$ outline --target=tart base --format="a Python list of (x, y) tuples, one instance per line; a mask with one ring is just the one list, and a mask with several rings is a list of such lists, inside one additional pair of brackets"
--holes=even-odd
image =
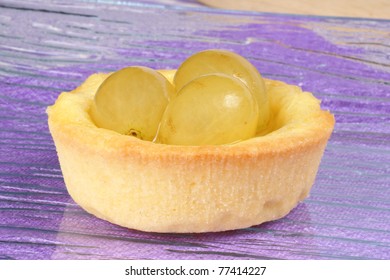
[(310, 93), (302, 92), (299, 88), (275, 81), (266, 80), (274, 120), (270, 125), (268, 134), (230, 145), (206, 146), (179, 146), (159, 144), (141, 140), (96, 127), (90, 118), (88, 111), (97, 88), (108, 75), (96, 74), (88, 78), (84, 84), (71, 92), (62, 93), (54, 105), (48, 108), (49, 127), (55, 143), (66, 186), (73, 199), (88, 212), (100, 218), (125, 227), (149, 232), (208, 232), (232, 230), (256, 225), (285, 216), (301, 201), (307, 197), (314, 182), (323, 152), (334, 125), (334, 118), (330, 113), (320, 109), (319, 102)]

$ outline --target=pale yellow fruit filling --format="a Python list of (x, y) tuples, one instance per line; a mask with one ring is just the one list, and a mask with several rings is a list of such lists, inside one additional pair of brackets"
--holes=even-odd
[(111, 74), (100, 86), (97, 90), (90, 111), (91, 117), (98, 127), (114, 130), (119, 133), (136, 137), (140, 139), (171, 145), (217, 145), (234, 143), (267, 133), (270, 128), (270, 111), (269, 102), (263, 79), (257, 70), (249, 61), (235, 53), (224, 50), (207, 50), (195, 54), (186, 59), (176, 72), (164, 70), (156, 71), (147, 67), (135, 66), (122, 69)]

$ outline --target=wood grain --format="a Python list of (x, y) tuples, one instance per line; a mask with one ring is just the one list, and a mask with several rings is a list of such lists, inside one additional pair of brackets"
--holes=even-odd
[[(88, 1), (1, 1), (0, 8), (0, 259), (390, 259), (390, 59), (390, 21), (264, 14), (206, 8), (194, 2), (171, 1), (105, 1), (99, 4)], [(277, 79), (300, 86), (322, 100), (322, 108), (331, 110), (336, 116), (336, 127), (324, 155), (316, 181), (310, 196), (283, 219), (250, 228), (227, 232), (203, 234), (157, 234), (140, 232), (119, 227), (89, 215), (71, 200), (66, 190), (53, 142), (47, 127), (46, 107), (52, 104), (60, 92), (74, 89), (89, 75), (95, 72), (108, 72), (130, 65), (142, 65), (158, 68), (175, 68), (191, 53), (208, 48), (230, 49), (248, 58), (266, 78)]]
[(320, 0), (301, 0), (297, 1), (285, 0), (214, 0), (198, 0), (202, 3), (217, 8), (241, 10), (277, 13), (297, 14), (306, 15), (333, 16), (367, 18), (390, 19), (390, 2), (386, 0), (374, 0), (370, 1), (362, 0), (328, 0), (324, 1)]

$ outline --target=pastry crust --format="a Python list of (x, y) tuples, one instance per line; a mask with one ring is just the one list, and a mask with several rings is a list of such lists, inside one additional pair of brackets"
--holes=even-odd
[[(154, 232), (202, 232), (223, 231), (247, 227), (283, 217), (307, 196), (314, 182), (323, 152), (334, 126), (334, 116), (328, 112), (321, 110), (318, 100), (309, 93), (301, 91), (298, 87), (285, 84), (279, 81), (265, 80), (270, 100), (272, 120), (267, 134), (234, 144), (210, 146), (181, 146), (158, 144), (119, 134), (113, 131), (96, 127), (89, 115), (89, 109), (95, 93), (108, 74), (94, 74), (75, 90), (62, 93), (54, 105), (48, 108), (49, 127), (56, 146), (60, 163), (67, 189), (74, 200), (88, 212), (113, 223), (129, 228)], [(167, 76), (172, 76), (173, 71), (161, 72)]]

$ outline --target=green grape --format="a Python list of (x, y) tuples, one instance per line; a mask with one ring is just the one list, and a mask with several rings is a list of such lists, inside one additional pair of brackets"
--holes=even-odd
[(151, 141), (155, 138), (161, 118), (170, 99), (174, 94), (174, 87), (163, 75), (152, 69), (145, 67), (136, 66), (122, 69), (112, 74), (102, 83), (98, 89), (91, 107), (90, 113), (93, 120), (98, 127), (114, 130), (119, 133), (138, 137), (138, 138)]
[(178, 69), (174, 78), (174, 83), (178, 91), (189, 82), (195, 78), (206, 74), (221, 73), (232, 76), (241, 80), (249, 89), (254, 96), (258, 104), (259, 112), (259, 119), (257, 129), (259, 131), (263, 130), (268, 125), (270, 114), (269, 104), (264, 82), (260, 74), (257, 70), (251, 63), (241, 56), (232, 52), (224, 50), (204, 50), (206, 51), (199, 52), (189, 57)]
[(238, 79), (224, 74), (212, 74), (199, 77), (186, 84), (169, 103), (163, 116), (158, 134), (157, 141), (165, 144), (184, 145), (214, 145), (231, 143), (247, 139), (255, 136), (258, 117), (258, 109), (256, 101), (245, 84)]

